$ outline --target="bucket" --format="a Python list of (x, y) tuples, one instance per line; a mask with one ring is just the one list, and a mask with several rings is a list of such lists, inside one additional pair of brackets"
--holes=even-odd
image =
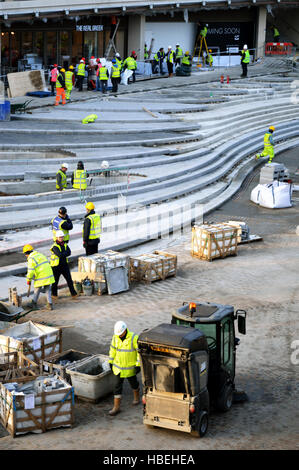
[(84, 285), (83, 283), (82, 288), (83, 286), (83, 292), (85, 296), (91, 296), (93, 292), (93, 285)]
[(74, 288), (78, 295), (80, 295), (81, 292), (82, 294), (82, 286), (81, 282), (75, 281), (74, 284)]

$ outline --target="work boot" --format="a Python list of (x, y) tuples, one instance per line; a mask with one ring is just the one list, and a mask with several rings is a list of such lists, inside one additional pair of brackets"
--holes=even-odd
[(53, 310), (53, 304), (51, 303), (47, 303), (46, 309), (49, 310)]
[(133, 390), (134, 396), (134, 401), (131, 403), (134, 405), (138, 405), (140, 403), (139, 390), (138, 388), (137, 390)]
[(255, 160), (258, 160), (260, 158), (260, 154), (256, 154), (255, 156)]
[(114, 404), (113, 409), (109, 411), (109, 415), (111, 416), (115, 416), (116, 415), (120, 412), (120, 408), (121, 398), (119, 397), (114, 397)]
[(74, 294), (71, 296), (73, 300), (78, 298), (78, 294)]
[(32, 310), (39, 310), (39, 307), (38, 307), (36, 302), (32, 300), (30, 304), (28, 304), (28, 307)]

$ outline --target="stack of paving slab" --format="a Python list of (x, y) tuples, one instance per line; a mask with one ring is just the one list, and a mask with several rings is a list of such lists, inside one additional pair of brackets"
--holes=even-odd
[(286, 181), (289, 177), (289, 171), (285, 166), (285, 165), (281, 163), (271, 162), (273, 163), (268, 163), (262, 167), (261, 171), (260, 172), (260, 179), (259, 183), (262, 184), (269, 184), (273, 182), (274, 180), (281, 181)]

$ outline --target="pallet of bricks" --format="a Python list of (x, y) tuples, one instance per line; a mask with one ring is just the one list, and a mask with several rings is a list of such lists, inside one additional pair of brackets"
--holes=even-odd
[(14, 382), (16, 378), (21, 378), (25, 381), (30, 380), (30, 378), (35, 377), (40, 373), (40, 367), (34, 362), (25, 356), (20, 352), (14, 351), (0, 354), (0, 383), (4, 383)]
[(238, 227), (225, 223), (211, 225), (205, 224), (199, 226), (195, 225), (192, 229), (191, 256), (210, 261), (217, 258), (224, 258), (231, 255), (237, 255), (238, 233)]
[(35, 377), (28, 377), (26, 381), (22, 378), (16, 378), (12, 383), (6, 382), (0, 383), (0, 419), (5, 429), (14, 437), (18, 435), (31, 432), (38, 433), (42, 433), (54, 428), (63, 427), (72, 427), (74, 420), (74, 389), (64, 380), (60, 377), (43, 375)]
[(150, 283), (154, 281), (160, 280), (164, 280), (169, 277), (176, 276), (177, 268), (177, 256), (172, 254), (167, 253), (162, 251), (155, 251), (149, 254), (144, 254), (134, 257), (130, 257), (130, 282), (135, 281), (141, 281), (146, 283)]
[(109, 293), (116, 293), (113, 289), (111, 278), (111, 273), (115, 270), (121, 270), (123, 276), (120, 282), (119, 291), (128, 290), (130, 260), (129, 256), (109, 249), (108, 252), (96, 254), (86, 257), (79, 257), (78, 262), (78, 272), (73, 272), (72, 275), (73, 280), (83, 280), (87, 278), (95, 282), (99, 282), (99, 290), (96, 294), (101, 295), (107, 292)]
[(5, 353), (16, 352), (21, 353), (29, 359), (37, 364), (42, 360), (58, 352), (62, 352), (62, 332), (61, 328), (51, 327), (29, 321), (22, 324), (17, 324), (13, 327), (6, 330), (2, 330), (0, 334), (0, 353)]

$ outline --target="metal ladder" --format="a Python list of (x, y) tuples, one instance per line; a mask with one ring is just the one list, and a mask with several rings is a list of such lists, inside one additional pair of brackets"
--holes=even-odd
[(115, 39), (116, 34), (120, 21), (120, 19), (118, 19), (117, 22), (112, 38), (110, 38), (106, 49), (105, 52), (104, 57), (107, 59), (110, 53), (112, 47), (113, 48), (115, 53), (117, 52), (116, 47), (114, 41), (114, 37)]

